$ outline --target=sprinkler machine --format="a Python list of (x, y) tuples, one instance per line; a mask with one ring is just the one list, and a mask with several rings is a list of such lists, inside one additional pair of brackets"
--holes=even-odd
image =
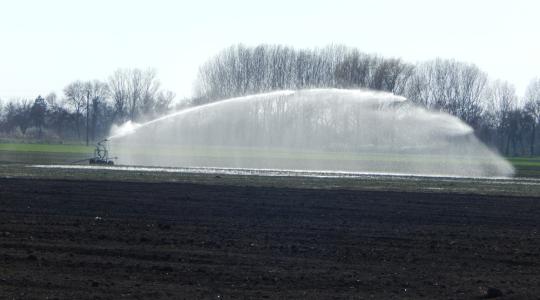
[(109, 140), (105, 139), (98, 142), (94, 151), (94, 156), (90, 158), (85, 159), (72, 162), (72, 164), (88, 161), (90, 165), (114, 165), (114, 159), (117, 159), (117, 157), (109, 157), (109, 152), (107, 143), (108, 141)]
[(92, 164), (103, 165), (114, 165), (114, 163), (113, 159), (116, 159), (116, 157), (112, 158), (109, 157), (109, 153), (107, 144), (108, 140), (104, 138), (104, 140), (98, 142), (94, 151), (94, 157), (89, 159), (89, 162), (92, 166)]

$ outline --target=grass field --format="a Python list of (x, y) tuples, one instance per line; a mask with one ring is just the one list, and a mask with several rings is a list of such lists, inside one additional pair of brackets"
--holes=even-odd
[(92, 153), (93, 147), (89, 146), (70, 144), (48, 144), (14, 143), (0, 143), (0, 151), (25, 152), (35, 152), (58, 153), (74, 153), (87, 154)]
[(517, 179), (500, 180), (461, 178), (415, 177), (399, 176), (366, 176), (362, 178), (313, 178), (290, 176), (276, 176), (272, 177), (264, 176), (236, 175), (196, 174), (191, 172), (149, 171), (138, 170), (130, 171), (119, 169), (101, 168), (79, 169), (60, 169), (38, 168), (28, 167), (33, 164), (65, 164), (89, 157), (94, 149), (79, 145), (4, 144), (0, 144), (0, 177), (90, 180), (144, 182), (177, 182), (219, 185), (256, 186), (266, 187), (275, 186), (282, 187), (303, 188), (342, 189), (382, 191), (419, 191), (428, 192), (443, 191), (455, 193), (470, 193), (477, 194), (534, 196), (540, 194), (540, 182), (523, 178), (540, 178), (540, 158), (509, 158), (517, 170)]
[(533, 157), (506, 157), (512, 164), (516, 170), (516, 176), (521, 177), (529, 177), (540, 178), (540, 156)]
[[(216, 158), (237, 155), (254, 159), (269, 157), (280, 159), (294, 159), (350, 161), (359, 160), (372, 161), (383, 161), (387, 163), (398, 163), (406, 161), (411, 161), (419, 163), (434, 162), (443, 158), (437, 155), (422, 156), (411, 154), (396, 155), (392, 154), (366, 153), (358, 154), (354, 153), (300, 152), (293, 153), (286, 151), (262, 149), (257, 151), (239, 148), (207, 148), (165, 147), (157, 152), (153, 149), (146, 148), (134, 149), (133, 153), (138, 154), (169, 155)], [(39, 164), (52, 164), (69, 163), (92, 156), (94, 146), (86, 146), (78, 144), (47, 144), (13, 143), (0, 143), (0, 163)], [(540, 178), (540, 156), (534, 157), (506, 157), (516, 170), (516, 177), (525, 177)], [(458, 162), (458, 158), (450, 158)], [(115, 155), (122, 155), (121, 151)]]
[(45, 163), (49, 164), (70, 163), (74, 161), (91, 157), (94, 148), (81, 145), (59, 144), (34, 144), (12, 143), (0, 143), (0, 164), (40, 164)]

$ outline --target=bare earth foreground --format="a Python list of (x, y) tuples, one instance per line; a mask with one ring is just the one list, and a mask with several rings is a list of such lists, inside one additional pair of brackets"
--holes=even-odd
[[(0, 179), (0, 290), (2, 299), (75, 299), (84, 298), (107, 299), (132, 298), (159, 299), (298, 298), (315, 299), (339, 298), (372, 299), (410, 298), (443, 299), (475, 299), (486, 295), (487, 287), (497, 288), (502, 294), (499, 299), (540, 299), (540, 198), (433, 192), (429, 193), (347, 190), (303, 189), (182, 183), (160, 183), (31, 179)], [(497, 296), (493, 289), (490, 295)]]

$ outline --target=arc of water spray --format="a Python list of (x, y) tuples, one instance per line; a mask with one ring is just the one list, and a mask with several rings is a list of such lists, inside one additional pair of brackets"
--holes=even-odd
[(221, 105), (232, 102), (248, 100), (255, 97), (264, 97), (289, 96), (295, 93), (294, 91), (290, 90), (279, 91), (266, 93), (247, 96), (237, 97), (193, 107), (188, 108), (163, 116), (141, 124), (133, 122), (130, 120), (123, 124), (119, 127), (112, 131), (115, 132), (105, 140), (110, 140), (132, 134), (136, 132), (139, 129), (158, 122), (185, 114), (187, 114), (193, 111), (209, 108), (214, 106)]
[[(392, 94), (366, 90), (310, 89), (297, 91), (288, 90), (228, 99), (185, 109), (139, 124), (130, 121), (113, 130), (109, 140), (118, 140), (115, 146), (125, 150), (124, 162), (135, 165), (254, 168), (342, 171), (379, 173), (481, 177), (490, 176), (502, 177), (514, 175), (514, 169), (510, 164), (476, 138), (471, 127), (457, 118), (446, 113), (428, 110), (410, 103), (406, 98)], [(150, 141), (167, 149), (169, 140), (162, 141), (169, 136), (174, 136), (180, 145), (196, 145), (203, 148), (202, 155), (186, 152), (181, 155), (171, 154), (166, 151), (150, 155), (134, 151), (133, 146)], [(151, 125), (158, 122), (167, 123), (160, 127), (158, 136)], [(172, 118), (178, 119), (171, 124), (162, 121)], [(215, 156), (212, 151), (217, 149), (219, 153)], [(134, 138), (119, 139), (128, 135)], [(141, 129), (148, 126), (149, 131)], [(199, 123), (202, 117), (205, 123)]]

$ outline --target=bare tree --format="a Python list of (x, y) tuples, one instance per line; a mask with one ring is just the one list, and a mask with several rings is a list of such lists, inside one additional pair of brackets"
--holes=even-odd
[(74, 81), (64, 88), (64, 93), (66, 98), (66, 102), (73, 112), (74, 120), (78, 139), (80, 140), (81, 136), (81, 118), (86, 109), (86, 88), (84, 83), (80, 81)]
[(496, 126), (503, 126), (502, 124), (507, 116), (509, 112), (517, 108), (517, 97), (516, 92), (514, 86), (506, 81), (496, 80), (490, 86), (488, 94), (487, 109), (495, 113), (496, 117)]
[(5, 116), (6, 120), (5, 123), (7, 127), (8, 131), (13, 131), (18, 127), (23, 135), (25, 135), (27, 130), (31, 126), (32, 120), (31, 111), (33, 102), (24, 98), (19, 99), (12, 99), (6, 108)]
[(11, 133), (14, 129), (16, 125), (15, 117), (17, 113), (17, 108), (14, 101), (10, 101), (4, 106), (2, 117), (3, 117), (2, 126), (2, 131), (7, 133)]
[(96, 139), (96, 128), (98, 124), (98, 120), (100, 115), (99, 109), (101, 104), (105, 101), (109, 94), (109, 88), (107, 84), (98, 80), (90, 81), (84, 83), (85, 89), (85, 97), (87, 109), (87, 120), (86, 135), (87, 145), (90, 138), (94, 142)]
[(8, 108), (9, 104), (4, 105), (4, 103), (1, 98), (0, 101), (0, 132), (6, 132), (8, 131), (7, 118)]
[(127, 112), (129, 95), (129, 75), (127, 70), (118, 69), (114, 72), (112, 76), (109, 77), (108, 84), (108, 88), (113, 101), (115, 110), (114, 114), (117, 121), (124, 122), (128, 114)]
[(31, 108), (31, 115), (32, 121), (34, 124), (38, 129), (38, 138), (41, 139), (43, 138), (43, 129), (45, 125), (45, 119), (47, 111), (47, 103), (45, 99), (40, 96), (38, 96), (35, 100)]
[(133, 70), (128, 70), (128, 106), (129, 118), (134, 121), (137, 115), (138, 109), (140, 103), (142, 92), (143, 72), (137, 68)]
[(535, 153), (536, 131), (537, 126), (540, 122), (540, 79), (534, 79), (528, 86), (525, 95), (525, 111), (530, 117), (531, 121), (530, 146), (530, 154), (532, 157)]
[(2, 100), (0, 97), (0, 130), (4, 128), (5, 116), (4, 117), (5, 112), (5, 108)]
[(326, 87), (369, 88), (394, 92), (402, 92), (412, 69), (412, 65), (404, 63), (399, 59), (387, 59), (361, 53), (357, 50), (337, 45), (331, 45), (321, 49), (296, 49), (280, 45), (260, 45), (254, 48), (237, 45), (223, 50), (200, 67), (196, 85), (195, 103), (200, 104), (225, 98), (282, 89), (321, 88)]
[(140, 83), (141, 96), (140, 101), (139, 114), (145, 117), (151, 117), (155, 115), (155, 108), (157, 100), (158, 93), (160, 88), (160, 83), (157, 79), (155, 70), (149, 69), (142, 73), (142, 79)]
[(497, 80), (492, 83), (490, 88), (487, 106), (489, 111), (493, 112), (494, 116), (494, 123), (501, 137), (503, 137), (502, 141), (501, 149), (504, 149), (505, 154), (509, 154), (511, 144), (515, 149), (518, 138), (518, 122), (521, 116), (518, 115), (517, 111), (517, 97), (514, 86), (505, 81)]
[(157, 96), (154, 110), (156, 115), (162, 115), (168, 112), (171, 108), (172, 103), (175, 97), (176, 97), (174, 93), (170, 91), (160, 91), (158, 95)]
[(420, 64), (409, 78), (404, 94), (412, 101), (433, 109), (445, 111), (458, 117), (469, 124), (475, 126), (478, 122), (482, 113), (482, 100), (487, 82), (487, 75), (474, 65), (457, 62), (453, 60), (446, 60), (438, 59), (430, 62)]
[(48, 123), (49, 123), (50, 128), (54, 130), (60, 139), (63, 139), (65, 136), (65, 132), (69, 130), (70, 126), (70, 114), (66, 108), (65, 105), (57, 103), (58, 102), (53, 102), (53, 104), (49, 106), (49, 112), (48, 114), (50, 119)]
[(372, 80), (370, 78), (374, 68), (375, 62), (375, 58), (365, 54), (361, 53), (356, 49), (351, 49), (345, 56), (343, 61), (336, 66), (335, 74), (339, 87), (350, 88), (367, 88)]
[(127, 118), (132, 120), (136, 120), (147, 115), (152, 115), (157, 94), (159, 90), (160, 84), (157, 78), (155, 70), (151, 69), (144, 71), (137, 69), (125, 69), (123, 70), (117, 70), (109, 79), (108, 85), (114, 104), (118, 121), (124, 122)]

